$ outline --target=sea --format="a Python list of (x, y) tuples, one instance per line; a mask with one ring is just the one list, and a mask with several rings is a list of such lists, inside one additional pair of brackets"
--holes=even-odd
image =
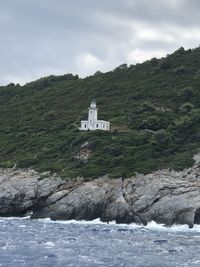
[(187, 225), (177, 226), (167, 228), (154, 222), (149, 223), (146, 227), (134, 224), (128, 225), (118, 225), (113, 222), (106, 224), (101, 222), (98, 219), (90, 222), (82, 221), (51, 221), (50, 219), (38, 220), (32, 220), (27, 217), (25, 218), (0, 218), (0, 266), (5, 267), (41, 267), (93, 267), (97, 266), (110, 267), (137, 267), (149, 266), (154, 267), (176, 267), (184, 266), (193, 267), (200, 266), (200, 226), (195, 225), (193, 229), (189, 229)]

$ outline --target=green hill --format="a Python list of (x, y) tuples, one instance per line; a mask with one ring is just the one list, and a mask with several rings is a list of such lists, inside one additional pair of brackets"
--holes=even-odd
[[(92, 177), (108, 174), (112, 177), (130, 176), (137, 172), (146, 173), (161, 168), (173, 168), (177, 170), (190, 166), (193, 162), (192, 155), (197, 152), (200, 147), (200, 48), (185, 50), (181, 48), (172, 54), (159, 60), (154, 58), (141, 64), (128, 66), (124, 64), (110, 72), (104, 73), (97, 72), (95, 75), (81, 79), (77, 75), (67, 74), (63, 76), (50, 76), (22, 86), (11, 84), (0, 88), (0, 161), (1, 167), (11, 167), (16, 163), (19, 168), (33, 167), (40, 171), (48, 170), (59, 173), (63, 178), (79, 176)], [(99, 109), (99, 119), (110, 120), (112, 127), (112, 132), (92, 131), (83, 132), (78, 130), (81, 119), (86, 119), (88, 107), (92, 98), (95, 98)]]

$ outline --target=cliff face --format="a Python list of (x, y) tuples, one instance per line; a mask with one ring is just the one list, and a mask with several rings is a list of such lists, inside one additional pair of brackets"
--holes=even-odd
[(55, 220), (67, 220), (72, 219), (83, 220), (91, 220), (99, 217), (103, 221), (108, 221), (115, 220), (119, 223), (129, 223), (134, 222), (146, 225), (151, 219), (159, 223), (163, 223), (169, 226), (175, 223), (182, 224), (188, 224), (191, 228), (194, 223), (200, 223), (200, 155), (196, 155), (194, 166), (181, 172), (177, 172), (166, 170), (159, 171), (146, 175), (139, 174), (134, 177), (127, 179), (118, 178), (113, 180), (103, 177), (87, 182), (79, 178), (72, 180), (63, 181), (57, 176), (44, 178), (38, 173), (32, 170), (22, 170), (0, 169), (0, 216), (20, 216), (32, 211), (32, 218), (44, 218), (49, 217)]

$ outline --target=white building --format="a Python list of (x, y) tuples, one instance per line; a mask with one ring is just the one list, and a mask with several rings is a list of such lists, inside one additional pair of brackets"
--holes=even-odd
[(88, 120), (82, 121), (81, 122), (81, 128), (80, 126), (79, 130), (100, 130), (109, 131), (110, 129), (110, 122), (109, 122), (102, 120), (98, 120), (97, 116), (98, 114), (98, 110), (96, 106), (96, 101), (94, 100), (92, 100), (89, 108), (88, 109)]

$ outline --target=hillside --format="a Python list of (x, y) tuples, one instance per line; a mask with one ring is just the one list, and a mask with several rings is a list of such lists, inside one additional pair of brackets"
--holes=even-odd
[[(15, 164), (21, 168), (33, 167), (40, 172), (47, 171), (58, 172), (63, 178), (79, 176), (94, 177), (107, 174), (111, 177), (132, 176), (135, 172), (146, 173), (161, 168), (172, 168), (180, 170), (193, 164), (192, 155), (200, 149), (200, 48), (185, 50), (181, 48), (172, 54), (159, 60), (154, 58), (141, 64), (128, 66), (124, 64), (110, 72), (104, 73), (97, 72), (95, 75), (81, 79), (77, 75), (67, 74), (63, 76), (49, 76), (27, 84), (23, 86), (11, 84), (0, 88), (0, 161), (1, 167), (11, 167)], [(99, 109), (99, 119), (110, 120), (113, 130), (109, 132), (82, 132), (78, 130), (81, 119), (87, 118), (87, 109), (92, 98), (95, 98)], [(86, 160), (82, 156), (85, 152), (88, 157)]]

